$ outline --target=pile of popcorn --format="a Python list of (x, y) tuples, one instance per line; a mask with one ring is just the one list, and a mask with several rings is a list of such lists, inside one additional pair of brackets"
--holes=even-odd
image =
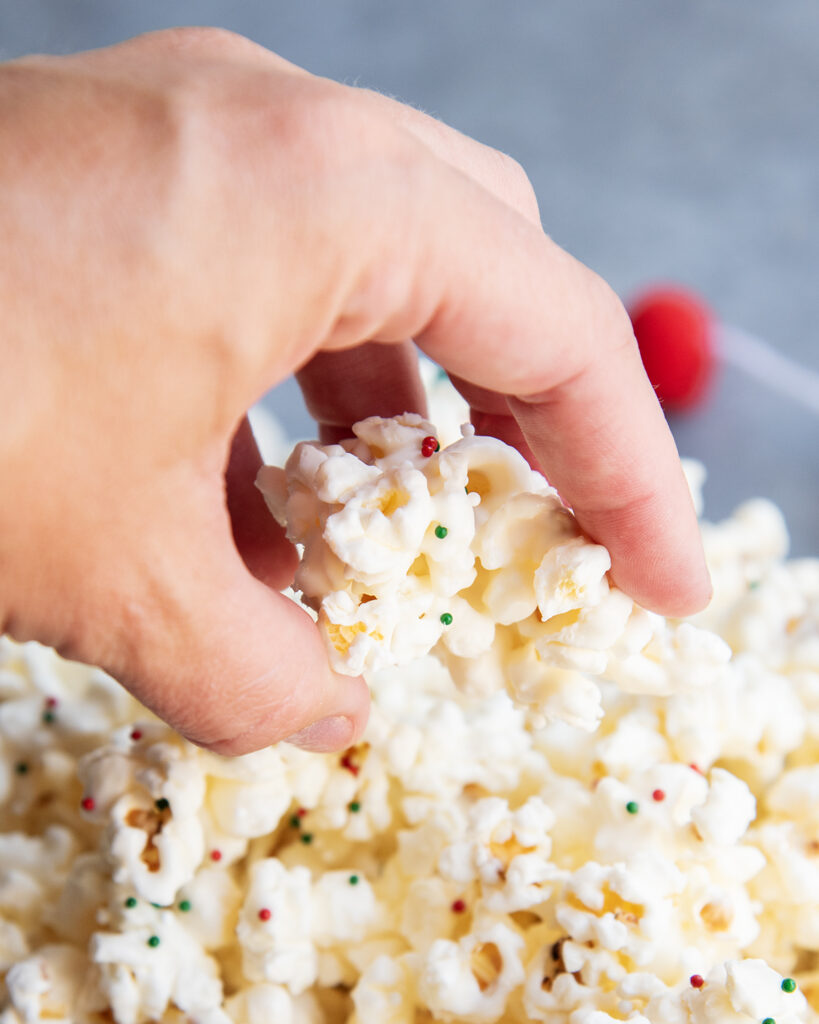
[(148, 713), (102, 672), (62, 661), (50, 649), (0, 640), (0, 1024), (144, 1024), (426, 1024), (437, 1021), (518, 1024), (818, 1024), (819, 998), (819, 560), (786, 561), (787, 533), (776, 507), (757, 499), (702, 531), (716, 592), (709, 609), (692, 621), (670, 622), (643, 611), (608, 582), (608, 552), (584, 539), (556, 494), (509, 447), (469, 432), (445, 446), (429, 422), (409, 416), (358, 423), (354, 440), (339, 446), (299, 445), (282, 471), (263, 470), (259, 485), (304, 552), (296, 586), (317, 617), (337, 669), (366, 673), (374, 698), (365, 740), (340, 755), (315, 755), (282, 745), (228, 760), (193, 747)]

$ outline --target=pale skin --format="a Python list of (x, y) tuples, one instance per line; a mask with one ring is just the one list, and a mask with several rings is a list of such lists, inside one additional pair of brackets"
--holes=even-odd
[(475, 427), (517, 445), (559, 490), (590, 537), (610, 548), (614, 580), (643, 606), (677, 617), (703, 608), (711, 592), (695, 517), (672, 438), (642, 367), (626, 313), (607, 285), (543, 234), (531, 185), (514, 161), (393, 100), (315, 77), (241, 37), (213, 29), (182, 29), (145, 36), (111, 48), (62, 58), (33, 57), (0, 66), (0, 410), (0, 632), (53, 645), (66, 656), (102, 666), (190, 740), (222, 754), (240, 754), (286, 738), (315, 750), (341, 749), (361, 737), (370, 699), (364, 681), (332, 673), (313, 621), (277, 590), (291, 580), (296, 557), (252, 485), (260, 459), (243, 415), (267, 389), (296, 372), (323, 439), (338, 439), (359, 417), (425, 410), (410, 338), (446, 369), (470, 403)]

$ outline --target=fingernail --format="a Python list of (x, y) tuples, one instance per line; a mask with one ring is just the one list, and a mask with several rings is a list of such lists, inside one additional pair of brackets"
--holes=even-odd
[(332, 752), (345, 748), (353, 742), (355, 731), (355, 726), (352, 720), (345, 716), (331, 716), (319, 720), (285, 739), (285, 741), (306, 750), (314, 752)]

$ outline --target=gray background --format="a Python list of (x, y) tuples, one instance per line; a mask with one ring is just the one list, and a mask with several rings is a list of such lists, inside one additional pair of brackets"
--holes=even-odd
[[(404, 4), (382, 0), (206, 0), (141, 0), (0, 0), (0, 55), (7, 58), (29, 51), (66, 52), (115, 41), (148, 29), (180, 24), (214, 24), (238, 30), (316, 73), (376, 88), (413, 103), (519, 159), (536, 187), (545, 228), (556, 240), (607, 278), (625, 299), (654, 281), (675, 281), (696, 289), (724, 320), (761, 336), (814, 372), (819, 371), (817, 269), (819, 265), (819, 124), (819, 4), (814, 0), (531, 0), (418, 0)], [(723, 366), (707, 399), (691, 414), (671, 420), (682, 453), (703, 459), (709, 470), (705, 512), (715, 519), (745, 497), (761, 494), (775, 498), (786, 511), (796, 553), (819, 554), (819, 449), (816, 417), (734, 369)], [(297, 433), (310, 433), (294, 388), (285, 384), (270, 400)]]

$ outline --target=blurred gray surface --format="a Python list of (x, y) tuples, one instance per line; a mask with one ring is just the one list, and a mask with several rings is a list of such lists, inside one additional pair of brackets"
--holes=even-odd
[[(538, 193), (544, 227), (556, 240), (607, 278), (625, 299), (652, 281), (679, 281), (700, 293), (723, 319), (758, 334), (807, 367), (819, 371), (816, 324), (819, 320), (819, 135), (816, 107), (819, 90), (819, 4), (814, 0), (685, 0), (577, 0), (560, 4), (546, 0), (424, 0), (391, 4), (381, 0), (274, 0), (127, 2), (115, 0), (0, 0), (0, 56), (9, 57), (32, 51), (64, 52), (105, 44), (145, 30), (177, 24), (216, 24), (242, 32), (316, 73), (377, 88), (421, 107), (523, 162)], [(718, 518), (746, 496), (773, 496), (785, 509), (796, 553), (819, 553), (819, 431), (815, 417), (733, 369), (724, 367), (704, 403), (692, 414), (672, 422), (682, 453), (703, 459), (709, 471), (705, 513)], [(276, 391), (271, 402), (298, 433), (310, 433), (294, 388), (288, 385)]]

